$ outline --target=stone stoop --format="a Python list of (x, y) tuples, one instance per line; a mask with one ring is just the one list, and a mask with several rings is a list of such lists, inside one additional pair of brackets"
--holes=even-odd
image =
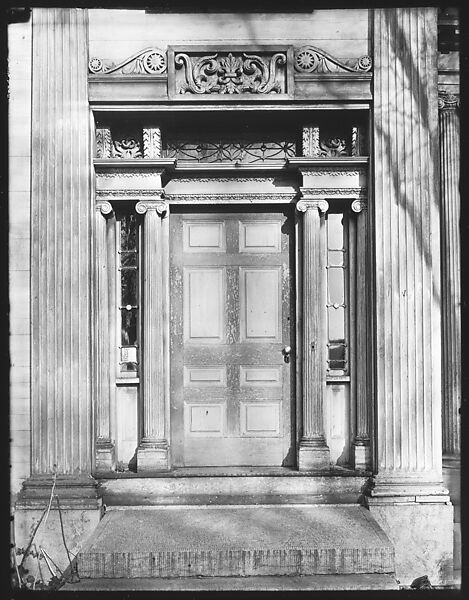
[(77, 558), (79, 578), (154, 578), (288, 576), (367, 574), (394, 574), (394, 550), (388, 538), (365, 507), (355, 504), (309, 504), (284, 505), (272, 504), (200, 505), (185, 505), (111, 507)]

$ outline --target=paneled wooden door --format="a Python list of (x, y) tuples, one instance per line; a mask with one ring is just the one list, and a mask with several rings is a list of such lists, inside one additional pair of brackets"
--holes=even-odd
[(170, 284), (171, 304), (171, 447), (173, 466), (286, 466), (294, 463), (293, 394), (294, 352), (287, 353), (293, 343), (293, 270), (291, 263), (294, 247), (292, 218), (284, 211), (237, 212), (230, 207), (230, 212), (172, 212), (170, 228), (171, 268)]

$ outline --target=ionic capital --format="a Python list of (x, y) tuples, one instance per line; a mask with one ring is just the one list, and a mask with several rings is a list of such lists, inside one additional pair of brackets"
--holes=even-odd
[(367, 210), (368, 204), (366, 199), (358, 198), (352, 202), (351, 207), (352, 211), (358, 213), (362, 212)]
[(107, 201), (101, 200), (96, 203), (96, 210), (100, 212), (104, 215), (108, 215), (112, 213), (113, 212), (113, 208), (111, 203)]
[(327, 201), (323, 199), (319, 199), (315, 198), (311, 199), (300, 199), (296, 205), (296, 209), (300, 212), (305, 212), (310, 209), (316, 209), (322, 214), (326, 213), (329, 208), (329, 205)]
[(163, 200), (156, 201), (144, 200), (146, 201), (141, 201), (136, 204), (135, 209), (138, 214), (144, 214), (150, 210), (155, 210), (161, 217), (169, 213), (169, 204)]
[(459, 96), (443, 90), (438, 92), (438, 106), (439, 110), (455, 109), (459, 107)]

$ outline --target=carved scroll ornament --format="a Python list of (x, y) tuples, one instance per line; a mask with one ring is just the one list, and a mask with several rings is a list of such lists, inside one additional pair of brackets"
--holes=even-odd
[(296, 70), (301, 73), (317, 73), (321, 74), (347, 72), (367, 72), (371, 70), (372, 64), (372, 60), (370, 56), (363, 56), (357, 59), (351, 60), (350, 64), (340, 61), (321, 50), (313, 46), (308, 45), (300, 48), (295, 52), (295, 58), (294, 62)]
[(218, 53), (199, 58), (195, 58), (183, 53), (176, 54), (175, 58), (176, 68), (185, 67), (185, 82), (180, 87), (178, 93), (209, 94), (213, 93), (226, 94), (236, 94), (247, 93), (258, 94), (279, 93), (283, 92), (281, 83), (276, 77), (276, 64), (286, 64), (286, 53), (275, 53), (269, 58), (249, 54), (235, 55), (231, 52), (224, 56), (219, 57)]
[(166, 54), (160, 50), (155, 48), (147, 48), (122, 61), (118, 65), (100, 58), (94, 57), (89, 60), (89, 71), (93, 74), (145, 74), (156, 75), (164, 73), (167, 67), (166, 60)]

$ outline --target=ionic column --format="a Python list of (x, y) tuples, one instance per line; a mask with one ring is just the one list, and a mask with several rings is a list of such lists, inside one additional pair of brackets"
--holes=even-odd
[(142, 372), (140, 377), (142, 400), (143, 435), (137, 450), (137, 468), (139, 472), (165, 470), (169, 469), (169, 449), (167, 429), (167, 410), (165, 360), (166, 345), (165, 336), (164, 308), (166, 299), (165, 283), (166, 279), (164, 271), (167, 267), (163, 260), (165, 253), (163, 246), (163, 221), (169, 212), (169, 205), (162, 201), (143, 201), (136, 204), (137, 213), (144, 215), (143, 236), (143, 288), (142, 311), (143, 317)]
[(459, 229), (460, 211), (459, 178), (460, 152), (459, 102), (457, 96), (442, 92), (439, 97), (440, 171), (441, 233), (442, 283), (442, 330), (443, 334), (442, 421), (443, 453), (450, 456), (460, 455), (460, 434), (459, 411), (461, 404), (461, 327), (460, 306), (461, 302), (460, 289), (460, 233)]
[(109, 471), (114, 469), (115, 463), (115, 449), (111, 429), (111, 416), (113, 408), (111, 402), (113, 386), (111, 379), (112, 368), (113, 364), (110, 333), (110, 304), (112, 300), (109, 294), (109, 269), (107, 243), (107, 218), (113, 214), (112, 205), (106, 201), (101, 201), (96, 203), (95, 236), (96, 266), (96, 284), (95, 343), (95, 370), (94, 375), (95, 387), (96, 421), (95, 467), (97, 472)]
[(355, 395), (355, 421), (353, 447), (353, 459), (355, 469), (366, 470), (371, 469), (370, 428), (370, 413), (371, 407), (369, 383), (369, 370), (368, 366), (369, 356), (368, 346), (369, 342), (369, 317), (368, 310), (369, 302), (367, 284), (368, 279), (367, 258), (368, 239), (367, 230), (367, 203), (365, 199), (358, 199), (353, 201), (351, 207), (353, 212), (357, 213), (356, 226), (356, 244), (355, 255), (356, 259), (355, 284), (356, 324), (354, 335), (355, 345), (354, 385)]
[(303, 222), (303, 340), (302, 382), (303, 394), (302, 419), (302, 435), (300, 441), (298, 463), (299, 470), (322, 470), (330, 468), (329, 449), (326, 443), (324, 421), (324, 401), (326, 385), (326, 368), (324, 350), (325, 297), (324, 274), (324, 250), (321, 238), (321, 230), (324, 224), (323, 214), (328, 210), (328, 204), (324, 199), (308, 198), (308, 190), (302, 188), (303, 198), (296, 205), (298, 211), (304, 213)]

